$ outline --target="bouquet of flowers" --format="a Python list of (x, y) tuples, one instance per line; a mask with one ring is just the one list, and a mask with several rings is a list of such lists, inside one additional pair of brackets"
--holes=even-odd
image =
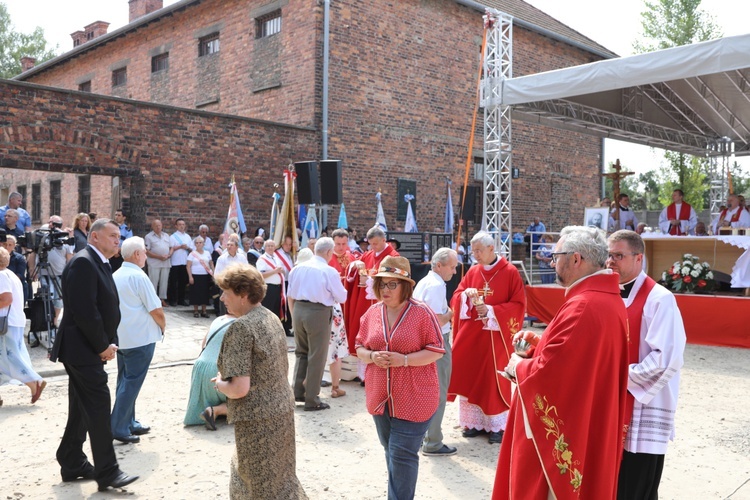
[(698, 257), (691, 254), (684, 254), (682, 260), (674, 263), (672, 267), (665, 271), (662, 275), (662, 281), (665, 286), (675, 292), (688, 293), (694, 293), (697, 291), (712, 291), (716, 286), (713, 274), (707, 262), (700, 263)]

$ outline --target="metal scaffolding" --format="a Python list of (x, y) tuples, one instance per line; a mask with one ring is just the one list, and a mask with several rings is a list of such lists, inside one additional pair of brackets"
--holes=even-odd
[(710, 188), (709, 197), (709, 206), (712, 220), (721, 214), (720, 206), (724, 204), (729, 193), (728, 178), (728, 173), (734, 153), (734, 142), (730, 139), (726, 137), (713, 142), (709, 146), (710, 157), (709, 158), (709, 184)]
[[(497, 251), (509, 260), (511, 256), (512, 229), (511, 218), (511, 165), (512, 157), (511, 134), (511, 110), (509, 106), (501, 106), (501, 92), (504, 79), (512, 78), (512, 33), (513, 17), (493, 9), (488, 9), (484, 17), (487, 28), (486, 33), (487, 38), (484, 59), (480, 100), (484, 113), (484, 177), (483, 228), (494, 237)], [(501, 237), (502, 233), (507, 234), (506, 238)]]

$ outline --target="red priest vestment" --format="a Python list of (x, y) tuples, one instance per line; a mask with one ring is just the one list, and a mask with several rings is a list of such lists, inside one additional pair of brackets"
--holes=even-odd
[(558, 500), (581, 499), (616, 499), (618, 471), (622, 452), (628, 381), (628, 350), (627, 313), (619, 293), (618, 274), (597, 273), (579, 281), (566, 291), (567, 299), (545, 331), (531, 358), (516, 364), (517, 388), (515, 392), (500, 452), (493, 492), (493, 500), (524, 498), (546, 500), (550, 490)]
[[(501, 256), (498, 261), (488, 272), (481, 264), (472, 266), (461, 281), (450, 302), (454, 313), (452, 356), (452, 373), (448, 391), (448, 400), (454, 401), (457, 395), (466, 397), (469, 403), (479, 406), (485, 415), (497, 415), (509, 410), (511, 391), (510, 382), (498, 374), (496, 370), (503, 370), (507, 365), (512, 349), (510, 342), (513, 333), (519, 330), (522, 324), (526, 304), (524, 286), (517, 269)], [(468, 288), (484, 289), (485, 283), (489, 284), (492, 294), (485, 297), (485, 304), (492, 309), (500, 327), (500, 331), (487, 329), (482, 321), (477, 321), (477, 311), (473, 306), (468, 310), (469, 318), (461, 320), (462, 292)]]
[[(356, 259), (348, 249), (343, 255), (339, 256), (334, 253), (328, 264), (336, 270), (343, 281), (345, 280), (348, 265)], [(344, 285), (346, 286), (346, 282), (344, 281)]]
[[(359, 276), (357, 267), (350, 264), (347, 274), (345, 286), (347, 290), (347, 299), (344, 305), (343, 313), (349, 348), (351, 354), (356, 355), (355, 340), (359, 331), (360, 324), (360, 320), (369, 307), (377, 301), (367, 298), (367, 288), (359, 286)], [(387, 243), (384, 250), (380, 254), (376, 256), (373, 250), (368, 251), (363, 254), (359, 260), (363, 261), (367, 270), (377, 269), (384, 258), (388, 256), (398, 256), (399, 254)]]

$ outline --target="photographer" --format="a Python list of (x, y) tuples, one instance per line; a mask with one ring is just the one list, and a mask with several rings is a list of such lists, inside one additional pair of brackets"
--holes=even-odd
[[(37, 248), (32, 248), (33, 252), (30, 256), (30, 272), (32, 276), (38, 276), (35, 272), (36, 267), (40, 267), (38, 274), (40, 285), (46, 285), (52, 297), (56, 320), (63, 305), (62, 297), (58, 291), (60, 287), (60, 279), (66, 264), (72, 257), (74, 253), (72, 245), (68, 244), (70, 229), (62, 230), (63, 220), (59, 215), (52, 215), (49, 220), (49, 224), (43, 226), (35, 233), (42, 233), (38, 238)], [(46, 260), (47, 266), (40, 265)], [(33, 261), (33, 269), (31, 264)]]

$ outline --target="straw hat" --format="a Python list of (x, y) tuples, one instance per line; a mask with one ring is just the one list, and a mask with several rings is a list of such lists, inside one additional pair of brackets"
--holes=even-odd
[(387, 278), (394, 278), (407, 281), (414, 285), (416, 284), (411, 278), (411, 271), (409, 262), (406, 258), (398, 256), (389, 256), (384, 258), (378, 269), (378, 273), (374, 275), (374, 277)]

